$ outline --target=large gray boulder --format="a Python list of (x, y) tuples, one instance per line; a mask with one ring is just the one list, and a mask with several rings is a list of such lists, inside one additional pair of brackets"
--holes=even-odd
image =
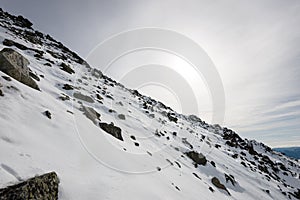
[(39, 88), (35, 81), (30, 77), (30, 69), (28, 68), (29, 62), (26, 58), (16, 51), (10, 48), (4, 48), (0, 53), (0, 71), (1, 71), (15, 79), (24, 84), (32, 88), (39, 90)]
[(55, 172), (52, 172), (39, 176), (34, 177), (23, 182), (1, 189), (0, 190), (0, 200), (27, 200), (31, 199), (42, 200), (57, 200), (58, 198), (58, 190), (59, 180), (56, 173)]
[(195, 151), (192, 151), (184, 153), (197, 164), (202, 165), (206, 165), (207, 161), (206, 157), (201, 153), (199, 153)]

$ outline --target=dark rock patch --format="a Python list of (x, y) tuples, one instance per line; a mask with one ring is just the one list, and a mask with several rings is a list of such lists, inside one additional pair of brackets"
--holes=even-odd
[(62, 89), (67, 90), (73, 90), (75, 88), (73, 86), (68, 84), (64, 84), (64, 87), (63, 85)]
[(70, 74), (72, 74), (76, 72), (68, 65), (62, 62), (60, 65), (61, 68), (60, 69)]
[(134, 144), (135, 146), (139, 146), (139, 143), (135, 142)]
[(231, 182), (231, 183), (234, 187), (236, 183), (234, 176), (229, 174), (230, 175), (226, 174), (225, 175), (226, 184), (228, 181)]
[(122, 141), (123, 141), (123, 138), (121, 132), (121, 128), (120, 128), (116, 126), (115, 127), (113, 123), (109, 124), (105, 123), (99, 123), (100, 128), (102, 129), (109, 134), (118, 139)]
[(230, 194), (226, 187), (220, 182), (218, 178), (214, 177), (213, 177), (211, 181), (214, 186), (220, 189), (225, 190), (230, 196)]
[(135, 136), (131, 135), (130, 137), (132, 140), (136, 140)]
[(214, 161), (210, 161), (211, 165), (214, 167), (216, 167), (216, 165)]
[(206, 165), (207, 161), (206, 157), (201, 153), (199, 153), (195, 151), (191, 151), (186, 153), (185, 154), (197, 164), (202, 165)]
[(201, 180), (202, 180), (196, 173), (192, 173), (195, 177)]
[(11, 81), (11, 78), (7, 76), (3, 76), (1, 77), (7, 81)]
[(214, 189), (211, 187), (209, 187), (209, 190), (212, 192), (214, 192)]
[(44, 113), (44, 115), (48, 117), (50, 119), (51, 119), (51, 115), (50, 111), (46, 110)]

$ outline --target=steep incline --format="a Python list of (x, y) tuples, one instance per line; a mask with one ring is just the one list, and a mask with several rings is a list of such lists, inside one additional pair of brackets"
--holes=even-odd
[(50, 36), (34, 30), (31, 23), (21, 16), (16, 17), (0, 10), (0, 49), (9, 48), (19, 53), (28, 61), (29, 75), (38, 85), (39, 90), (29, 87), (0, 70), (0, 186), (4, 187), (37, 174), (41, 174), (50, 171), (56, 171), (60, 178), (59, 199), (202, 199), (300, 199), (300, 171), (299, 162), (273, 151), (262, 143), (241, 138), (232, 130), (215, 125), (209, 125), (195, 116), (186, 116), (179, 114), (157, 101), (142, 95), (138, 91), (129, 89), (107, 77), (98, 70), (89, 66), (83, 59)]

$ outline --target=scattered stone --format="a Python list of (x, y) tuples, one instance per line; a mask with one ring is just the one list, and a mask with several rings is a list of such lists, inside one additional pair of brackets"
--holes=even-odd
[(211, 165), (214, 167), (216, 167), (216, 165), (214, 161), (210, 161)]
[(68, 95), (64, 94), (61, 94), (64, 96), (57, 97), (63, 101), (70, 100), (70, 97)]
[(213, 177), (211, 181), (213, 185), (220, 189), (225, 190), (230, 196), (230, 194), (226, 187), (220, 182), (218, 178), (214, 177)]
[(3, 76), (1, 77), (7, 81), (11, 81), (12, 79), (10, 77), (6, 76)]
[(161, 168), (159, 167), (156, 168), (158, 169), (156, 170), (161, 171)]
[(130, 137), (132, 140), (136, 140), (135, 136), (131, 135)]
[(36, 80), (36, 81), (40, 81), (40, 79), (37, 75), (30, 71), (29, 72), (30, 77)]
[(124, 120), (125, 120), (125, 115), (123, 114), (119, 114), (118, 117), (119, 119)]
[(180, 168), (181, 168), (181, 165), (176, 161), (175, 160), (176, 165)]
[(121, 128), (118, 127), (113, 125), (113, 123), (109, 124), (105, 123), (99, 123), (100, 128), (104, 130), (106, 132), (118, 139), (122, 141), (123, 141), (123, 138), (121, 132)]
[(202, 180), (196, 173), (193, 173), (194, 176), (199, 179)]
[(50, 119), (51, 119), (51, 115), (50, 111), (47, 110), (43, 113)]
[(98, 94), (96, 94), (97, 99), (101, 101), (102, 100), (104, 99)]
[(50, 67), (51, 67), (53, 66), (49, 63), (45, 63), (44, 65)]
[(193, 147), (187, 140), (187, 138), (182, 138), (182, 143), (190, 149), (193, 149)]
[(62, 89), (67, 90), (73, 90), (75, 88), (73, 86), (68, 84), (64, 84), (64, 87), (63, 85)]
[(134, 142), (135, 146), (139, 146), (139, 143), (135, 142), (135, 144)]
[(60, 67), (60, 69), (70, 74), (72, 74), (76, 72), (68, 65), (63, 62), (60, 64), (61, 69)]
[(224, 174), (225, 176), (226, 184), (229, 180), (234, 187), (236, 182), (234, 176), (229, 174), (228, 176), (228, 174)]
[(16, 51), (12, 49), (8, 48), (4, 48), (0, 53), (0, 71), (1, 71), (15, 79), (24, 84), (34, 89), (39, 90), (39, 88), (35, 81), (31, 78), (29, 74), (30, 70), (27, 66), (29, 65), (29, 61), (23, 56)]
[(215, 192), (214, 191), (212, 187), (209, 187), (209, 189), (211, 192)]

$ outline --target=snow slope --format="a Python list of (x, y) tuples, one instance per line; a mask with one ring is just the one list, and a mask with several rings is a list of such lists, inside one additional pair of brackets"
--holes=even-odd
[[(210, 125), (193, 116), (185, 116), (175, 112), (161, 103), (127, 88), (105, 76), (91, 67), (77, 55), (49, 36), (36, 31), (29, 27), (25, 28), (20, 26), (19, 19), (0, 10), (0, 50), (6, 47), (2, 41), (8, 39), (32, 49), (22, 50), (15, 45), (8, 47), (16, 50), (29, 60), (31, 70), (41, 78), (37, 83), (41, 91), (35, 90), (13, 79), (9, 82), (5, 79), (7, 75), (0, 71), (0, 81), (4, 95), (0, 100), (0, 188), (4, 187), (30, 177), (50, 171), (56, 171), (60, 179), (59, 199), (190, 199), (299, 199), (300, 191), (300, 170), (299, 161), (291, 159), (258, 142), (240, 138), (234, 131), (214, 125)], [(122, 141), (102, 129), (99, 123), (112, 123), (121, 129)], [(204, 165), (196, 164), (187, 154), (192, 151), (203, 154), (208, 162)], [(71, 74), (61, 70), (61, 62), (68, 65), (76, 72)], [(226, 190), (218, 188), (211, 182), (214, 176), (226, 187)], [(43, 113), (47, 110), (51, 112), (51, 120)], [(37, 55), (36, 50), (43, 51), (42, 56)], [(101, 115), (95, 118), (91, 117), (96, 112)], [(231, 180), (225, 178), (231, 176)]]

